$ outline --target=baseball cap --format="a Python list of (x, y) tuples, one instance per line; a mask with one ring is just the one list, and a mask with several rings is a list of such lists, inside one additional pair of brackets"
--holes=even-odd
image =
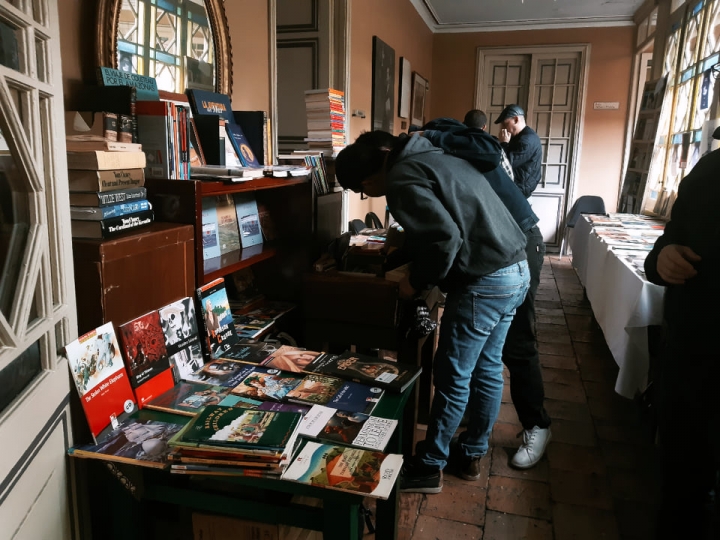
[(509, 118), (520, 116), (525, 116), (524, 110), (520, 106), (516, 104), (512, 104), (505, 107), (494, 123), (498, 124)]

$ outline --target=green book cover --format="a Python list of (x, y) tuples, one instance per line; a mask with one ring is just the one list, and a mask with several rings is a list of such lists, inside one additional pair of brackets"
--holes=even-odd
[(252, 447), (271, 449), (281, 449), (285, 448), (302, 416), (300, 413), (263, 411), (242, 408), (218, 406), (208, 406), (193, 420), (192, 425), (183, 433), (181, 440), (222, 447), (237, 447), (241, 448)]

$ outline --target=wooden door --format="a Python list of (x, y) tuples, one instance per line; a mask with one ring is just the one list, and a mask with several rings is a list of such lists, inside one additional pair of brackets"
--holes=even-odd
[(3, 443), (0, 473), (0, 539), (71, 539), (73, 521), (66, 470), (66, 449), (71, 442), (68, 401), (71, 390), (67, 363), (58, 352), (77, 335), (72, 269), (70, 223), (66, 166), (59, 30), (57, 1), (52, 0), (0, 0), (0, 264), (2, 271), (0, 282), (0, 439)]

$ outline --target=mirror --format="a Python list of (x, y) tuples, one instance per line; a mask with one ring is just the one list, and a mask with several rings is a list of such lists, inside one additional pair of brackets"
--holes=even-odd
[(223, 0), (98, 0), (98, 24), (96, 38), (97, 62), (99, 66), (106, 66), (156, 78), (159, 89), (174, 92), (184, 92), (187, 87), (211, 90), (230, 95), (232, 91), (232, 59), (227, 21)]

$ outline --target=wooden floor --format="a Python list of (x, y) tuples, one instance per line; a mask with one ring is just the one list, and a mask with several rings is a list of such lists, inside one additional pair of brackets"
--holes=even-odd
[(443, 493), (437, 495), (403, 494), (400, 538), (406, 540), (482, 539), (487, 540), (639, 540), (651, 538), (654, 509), (652, 502), (657, 483), (653, 474), (656, 455), (651, 429), (638, 404), (617, 395), (613, 390), (617, 369), (582, 291), (581, 286), (567, 259), (560, 261), (555, 256), (546, 258), (536, 303), (538, 315), (538, 339), (545, 384), (546, 407), (552, 419), (552, 439), (545, 457), (535, 468), (524, 472), (509, 468), (508, 461), (520, 443), (518, 435), (521, 431), (510, 397), (507, 374), (501, 411), (493, 431), (490, 452), (484, 459), (484, 473), (480, 480), (471, 483), (450, 475), (445, 476)]

